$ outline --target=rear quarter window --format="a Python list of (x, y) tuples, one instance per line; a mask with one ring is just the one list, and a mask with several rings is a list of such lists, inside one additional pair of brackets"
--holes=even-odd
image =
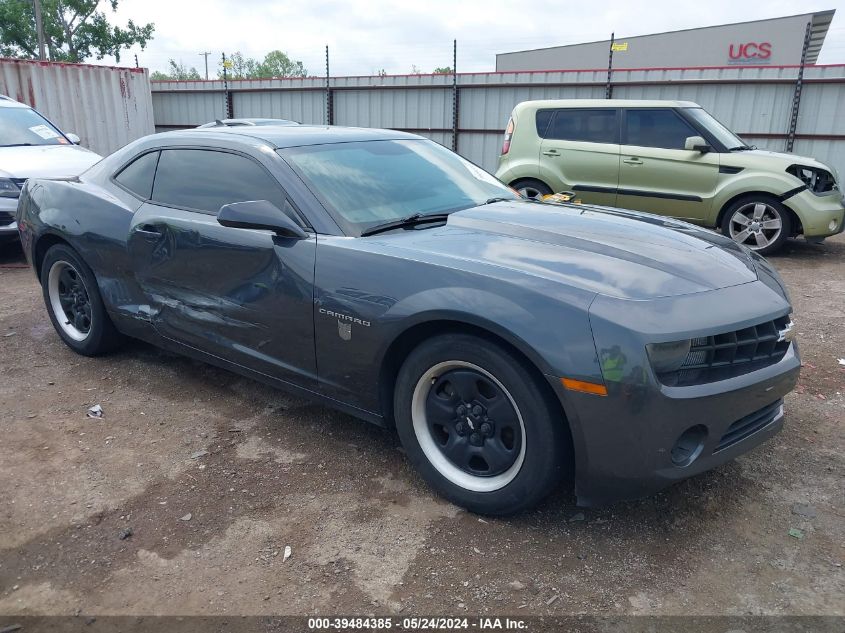
[(144, 200), (150, 199), (152, 192), (153, 182), (159, 157), (159, 151), (153, 151), (140, 156), (123, 168), (113, 179), (126, 189)]
[(542, 137), (549, 139), (585, 142), (615, 144), (619, 142), (617, 110), (612, 108), (582, 109), (572, 108), (556, 109), (547, 111), (551, 117)]

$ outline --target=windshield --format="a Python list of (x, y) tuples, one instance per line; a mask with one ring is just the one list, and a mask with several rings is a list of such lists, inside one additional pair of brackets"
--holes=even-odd
[(519, 199), (518, 195), (485, 171), (431, 140), (384, 140), (317, 145), (277, 150), (300, 176), (338, 222), (347, 234), (359, 235), (368, 228), (418, 214), (446, 213), (480, 205), (493, 198)]
[(695, 121), (701, 125), (723, 145), (727, 149), (731, 149), (739, 147), (746, 147), (747, 145), (744, 141), (702, 108), (687, 108), (686, 111)]
[(39, 114), (30, 108), (12, 107), (0, 107), (0, 147), (35, 145), (56, 145), (60, 144), (69, 145), (68, 139), (57, 129)]

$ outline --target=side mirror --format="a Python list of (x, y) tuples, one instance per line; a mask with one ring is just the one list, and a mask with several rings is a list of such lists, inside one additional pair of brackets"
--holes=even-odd
[(74, 133), (66, 133), (66, 136), (71, 143), (75, 145), (79, 145), (81, 141), (80, 137)]
[(693, 151), (697, 151), (701, 153), (707, 153), (711, 151), (712, 147), (708, 145), (704, 138), (700, 136), (690, 136), (685, 139), (685, 144), (684, 146), (685, 150)]
[(304, 239), (308, 237), (303, 229), (294, 222), (290, 217), (267, 200), (258, 200), (233, 203), (222, 206), (217, 215), (217, 222), (225, 227), (265, 230), (270, 230), (283, 237), (298, 239)]

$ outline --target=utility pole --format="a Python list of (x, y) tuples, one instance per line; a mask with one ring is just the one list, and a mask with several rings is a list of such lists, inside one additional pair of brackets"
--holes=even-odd
[(135, 63), (135, 67), (137, 68), (141, 67), (139, 65), (138, 55), (136, 54), (134, 55)]
[(206, 59), (205, 60), (205, 79), (207, 80), (209, 79), (208, 66), (208, 56), (213, 53), (209, 52), (202, 52), (198, 54)]
[(39, 51), (39, 58), (42, 62), (46, 60), (45, 45), (45, 39), (43, 25), (41, 6), (41, 0), (33, 0), (34, 13), (35, 17), (37, 35)]

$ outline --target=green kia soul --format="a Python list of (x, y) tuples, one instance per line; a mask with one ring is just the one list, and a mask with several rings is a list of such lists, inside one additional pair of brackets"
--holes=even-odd
[(790, 237), (800, 235), (815, 243), (843, 231), (843, 195), (833, 169), (811, 158), (752, 148), (695, 103), (682, 101), (590, 100), (537, 100), (517, 104), (508, 122), (496, 177), (531, 198), (555, 192), (574, 191), (583, 202), (646, 211), (720, 229), (729, 237), (764, 255), (775, 251)]

